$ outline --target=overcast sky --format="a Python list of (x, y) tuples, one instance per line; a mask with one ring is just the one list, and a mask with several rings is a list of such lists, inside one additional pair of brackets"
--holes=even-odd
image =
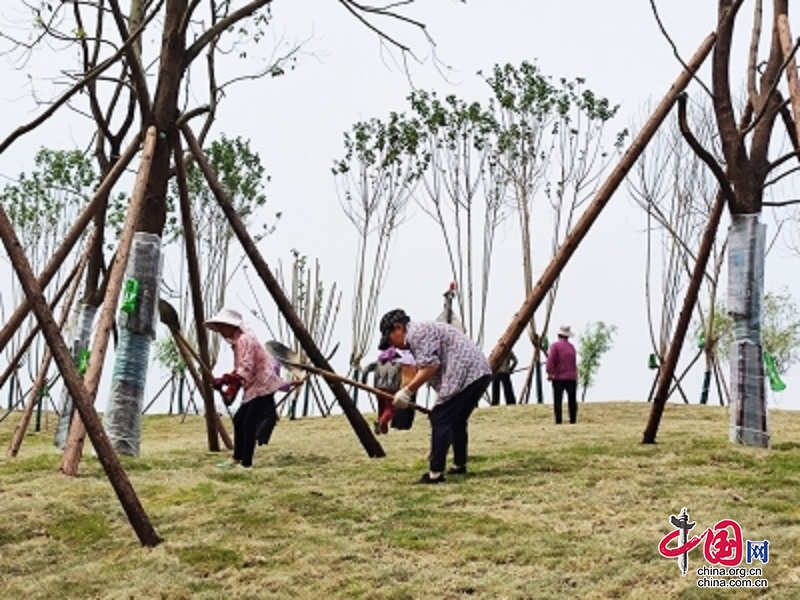
[[(427, 23), (440, 63), (452, 69), (436, 68), (424, 39), (411, 28), (392, 29), (424, 62), (409, 64), (411, 80), (393, 55), (334, 0), (275, 1), (273, 27), (277, 40), (306, 40), (296, 69), (284, 76), (246, 84), (232, 90), (221, 105), (215, 133), (248, 137), (270, 174), (268, 215), (281, 210), (283, 217), (275, 234), (259, 246), (269, 263), (289, 262), (291, 247), (320, 262), (325, 281), (336, 281), (345, 293), (336, 338), (343, 344), (333, 363), (338, 370), (346, 371), (355, 232), (340, 209), (330, 167), (343, 153), (343, 134), (357, 121), (409, 110), (405, 99), (413, 86), (486, 102), (489, 89), (475, 73), (498, 63), (536, 61), (545, 74), (566, 78), (585, 77), (589, 88), (621, 105), (620, 115), (611, 130), (634, 126), (645, 118), (648, 104), (659, 102), (681, 70), (660, 33), (647, 0), (492, 0), (420, 2), (413, 15)], [(646, 367), (650, 348), (644, 300), (645, 217), (622, 186), (564, 271), (553, 329), (563, 322), (579, 332), (590, 322), (601, 321), (618, 326), (613, 349), (604, 359), (595, 385), (586, 400), (643, 400), (650, 389), (652, 374)], [(387, 285), (380, 300), (381, 312), (401, 305), (417, 320), (434, 319), (441, 309), (442, 295), (451, 279), (442, 242), (428, 216), (411, 205), (407, 223), (400, 231), (393, 250)], [(487, 355), (524, 300), (518, 228), (511, 219), (499, 231), (485, 347)], [(20, 141), (0, 158), (0, 176), (13, 177), (30, 166), (38, 146), (65, 147), (86, 144), (86, 124), (66, 115)], [(687, 60), (714, 27), (716, 3), (693, 0), (660, 1), (661, 14), (683, 57)], [(4, 85), (0, 137), (36, 114), (24, 91), (26, 74), (7, 69), (10, 85)], [(797, 259), (779, 245), (767, 259), (767, 290), (778, 290), (784, 285), (800, 300), (800, 283), (795, 275)], [(774, 406), (800, 408), (800, 366), (785, 379), (790, 389), (770, 399)], [(246, 311), (255, 304), (244, 286), (234, 286), (227, 304)], [(697, 368), (685, 387), (693, 403), (699, 396), (701, 369)], [(523, 340), (515, 349), (522, 362), (530, 359), (529, 345)], [(159, 376), (151, 375), (148, 388), (157, 389)], [(744, 48), (748, 14), (740, 31)], [(265, 339), (269, 334), (259, 323), (254, 326)], [(29, 68), (35, 73), (47, 65), (34, 63)], [(536, 274), (545, 266), (540, 256)]]

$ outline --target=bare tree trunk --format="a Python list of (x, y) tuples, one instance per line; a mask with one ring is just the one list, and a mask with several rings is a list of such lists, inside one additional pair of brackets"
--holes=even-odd
[(707, 57), (714, 45), (716, 37), (712, 34), (707, 37), (646, 123), (629, 147), (625, 154), (598, 191), (594, 199), (569, 233), (507, 329), (498, 341), (489, 358), (490, 367), (496, 371), (510, 351), (548, 291), (615, 191), (670, 111), (678, 96), (693, 78), (694, 74)]
[[(249, 258), (307, 355), (314, 365), (326, 371), (333, 371), (300, 319), (261, 255), (209, 166), (189, 126), (183, 126), (182, 130), (190, 149), (207, 180), (209, 185)], [(385, 453), (363, 416), (356, 409), (345, 388), (340, 382), (326, 380), (369, 457), (384, 457)]]
[(99, 460), (128, 518), (142, 545), (152, 547), (158, 545), (161, 540), (154, 529), (108, 439), (99, 418), (92, 405), (93, 392), (89, 391), (82, 381), (50, 311), (45, 298), (4, 209), (0, 205), (0, 236), (19, 278), (64, 380), (75, 402), (97, 454)]

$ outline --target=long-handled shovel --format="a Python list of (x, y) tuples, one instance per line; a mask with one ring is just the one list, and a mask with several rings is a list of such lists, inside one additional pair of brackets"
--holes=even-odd
[[(187, 354), (196, 360), (201, 370), (205, 372), (210, 378), (214, 378), (213, 373), (208, 365), (206, 365), (199, 355), (182, 335), (180, 321), (176, 310), (171, 304), (162, 298), (159, 297), (158, 306), (160, 321), (168, 327), (184, 360), (188, 366), (189, 362), (185, 359)], [(232, 448), (232, 442), (229, 435), (220, 420), (218, 423), (218, 428), (226, 447)], [(234, 418), (227, 403), (223, 403), (230, 418)], [(198, 378), (196, 384), (200, 387)]]
[[(324, 377), (324, 378), (348, 384), (358, 388), (372, 393), (391, 402), (394, 398), (393, 394), (373, 387), (329, 371), (324, 370), (314, 366), (300, 362), (297, 354), (290, 349), (279, 342), (275, 341), (269, 341), (266, 345), (268, 350), (274, 357), (291, 371), (298, 369)], [(408, 404), (413, 409), (426, 414), (430, 414), (430, 409), (412, 402)]]

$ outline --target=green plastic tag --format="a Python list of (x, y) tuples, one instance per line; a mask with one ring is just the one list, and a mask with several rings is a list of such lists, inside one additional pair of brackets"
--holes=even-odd
[(86, 349), (82, 349), (78, 357), (77, 366), (78, 371), (81, 376), (85, 375), (88, 369), (89, 362), (90, 356), (90, 350)]
[(123, 296), (121, 308), (121, 311), (131, 315), (136, 309), (138, 301), (140, 287), (140, 283), (137, 279), (131, 278), (126, 281), (123, 292)]

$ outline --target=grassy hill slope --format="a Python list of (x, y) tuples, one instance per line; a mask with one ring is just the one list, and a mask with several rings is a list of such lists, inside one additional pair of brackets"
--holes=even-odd
[[(86, 454), (78, 478), (58, 475), (59, 456), (52, 446), (50, 433), (28, 435), (18, 458), (0, 461), (0, 598), (320, 598), (629, 598), (800, 597), (800, 413), (772, 411), (773, 449), (768, 451), (731, 446), (727, 440), (728, 413), (724, 407), (668, 405), (656, 445), (640, 445), (649, 404), (582, 404), (577, 426), (553, 426), (550, 406), (481, 407), (472, 418), (470, 474), (433, 487), (412, 484), (426, 468), (429, 425), (419, 418), (410, 432), (394, 431), (380, 438), (388, 457), (369, 460), (343, 417), (280, 421), (270, 446), (258, 448), (252, 471), (216, 469), (223, 456), (206, 452), (202, 417), (145, 416), (141, 457), (123, 461), (144, 506), (164, 542), (155, 549), (141, 548), (97, 460)], [(686, 506), (697, 525), (691, 533), (698, 535), (721, 519), (734, 519), (741, 525), (744, 539), (770, 541), (769, 563), (761, 566), (770, 588), (732, 592), (698, 589), (696, 568), (706, 565), (701, 546), (690, 553), (688, 576), (682, 577), (676, 560), (660, 557), (657, 543), (673, 529), (668, 519)], [(9, 445), (14, 418), (0, 425), (0, 443)]]

